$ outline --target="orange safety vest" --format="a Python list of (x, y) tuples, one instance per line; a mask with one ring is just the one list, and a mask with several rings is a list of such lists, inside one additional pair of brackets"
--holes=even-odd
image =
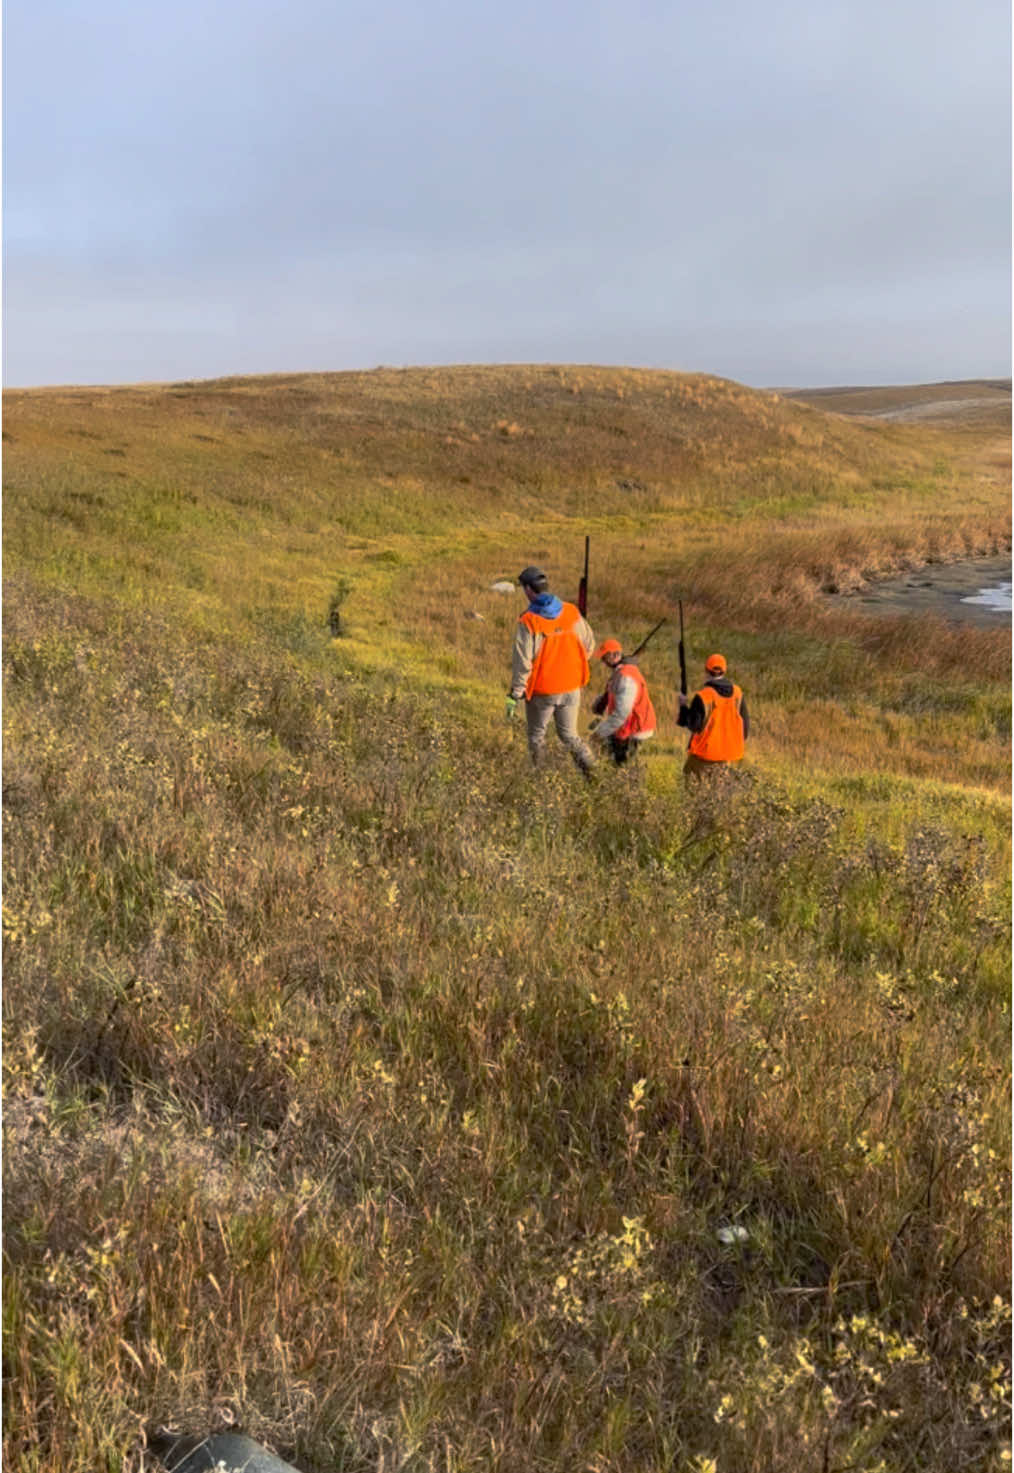
[[(656, 716), (642, 672), (636, 665), (624, 664), (619, 667), (619, 675), (634, 678), (638, 688), (633, 708), (626, 721), (613, 735), (619, 740), (627, 740), (643, 732), (653, 732), (656, 728)], [(607, 689), (606, 713), (611, 713), (615, 707), (615, 697), (612, 691), (611, 686)]]
[(703, 760), (727, 762), (736, 761), (743, 757), (745, 748), (743, 721), (739, 710), (743, 691), (734, 684), (732, 694), (727, 697), (721, 696), (713, 687), (707, 686), (696, 692), (707, 708), (707, 720), (702, 730), (692, 736), (688, 751)]
[(535, 655), (525, 689), (526, 700), (538, 694), (558, 694), (580, 688), (588, 683), (590, 672), (587, 652), (575, 629), (582, 615), (574, 604), (563, 603), (559, 614), (552, 620), (527, 610), (519, 619), (533, 634), (542, 638)]

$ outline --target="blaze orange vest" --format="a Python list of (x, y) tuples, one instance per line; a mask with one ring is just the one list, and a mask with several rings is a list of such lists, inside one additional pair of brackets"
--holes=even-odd
[(551, 620), (527, 610), (519, 619), (535, 636), (542, 636), (526, 685), (525, 694), (527, 700), (538, 694), (558, 694), (580, 688), (588, 683), (590, 671), (587, 652), (575, 629), (581, 615), (575, 604), (563, 603), (560, 613)]
[[(618, 740), (627, 740), (643, 731), (652, 732), (656, 729), (656, 716), (643, 675), (637, 665), (625, 664), (619, 667), (619, 675), (635, 679), (638, 688), (633, 708), (628, 718), (614, 734)], [(615, 696), (610, 688), (607, 693), (607, 713), (612, 712), (615, 707)]]
[(706, 723), (701, 731), (692, 736), (689, 746), (689, 752), (704, 760), (725, 762), (736, 761), (743, 757), (745, 748), (743, 725), (740, 709), (742, 690), (734, 684), (732, 694), (724, 698), (712, 687), (706, 686), (696, 693), (704, 703), (707, 713)]

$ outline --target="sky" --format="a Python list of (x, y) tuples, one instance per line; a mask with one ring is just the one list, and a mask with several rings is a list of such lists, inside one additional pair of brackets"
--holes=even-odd
[(599, 363), (710, 373), (758, 387), (905, 383), (1009, 375), (1011, 335), (1011, 56), (1009, 0), (511, 0), (173, 0), (7, 0), (4, 9), (4, 384), (14, 386), (178, 381), (227, 375), (460, 363)]

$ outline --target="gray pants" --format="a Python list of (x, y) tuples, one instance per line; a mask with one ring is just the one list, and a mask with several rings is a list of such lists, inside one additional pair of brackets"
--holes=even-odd
[(580, 689), (552, 695), (534, 695), (526, 701), (527, 730), (530, 754), (534, 763), (539, 761), (551, 717), (554, 722), (559, 739), (568, 749), (575, 762), (582, 771), (587, 772), (593, 765), (592, 753), (579, 735), (577, 725), (580, 703)]

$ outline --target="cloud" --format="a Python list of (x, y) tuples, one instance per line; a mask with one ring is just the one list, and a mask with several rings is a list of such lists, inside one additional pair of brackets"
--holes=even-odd
[[(77, 10), (42, 0), (7, 17), (7, 364), (17, 382), (35, 371), (60, 377), (144, 361), (146, 335), (153, 367), (192, 348), (191, 377), (218, 359), (224, 332), (234, 371), (287, 366), (265, 354), (362, 353), (362, 363), (388, 358), (397, 342), (426, 361), (457, 348), (475, 362), (530, 345), (529, 357), (573, 359), (585, 343), (639, 362), (664, 351), (682, 367), (689, 349), (729, 364), (767, 362), (778, 379), (794, 324), (818, 316), (827, 326), (825, 381), (853, 344), (833, 326), (866, 320), (869, 370), (905, 359), (917, 377), (982, 351), (981, 372), (1001, 372), (1006, 362), (1010, 230), (1007, 11), (994, 0), (971, 0), (962, 8), (897, 0), (758, 6), (736, 0), (692, 11), (655, 2), (520, 4), (494, 11), (457, 0), (379, 3), (181, 4), (166, 12), (110, 0)], [(73, 352), (51, 309), (55, 299), (80, 329)], [(731, 324), (753, 337), (730, 353)], [(882, 307), (894, 300), (896, 326), (889, 338)]]

